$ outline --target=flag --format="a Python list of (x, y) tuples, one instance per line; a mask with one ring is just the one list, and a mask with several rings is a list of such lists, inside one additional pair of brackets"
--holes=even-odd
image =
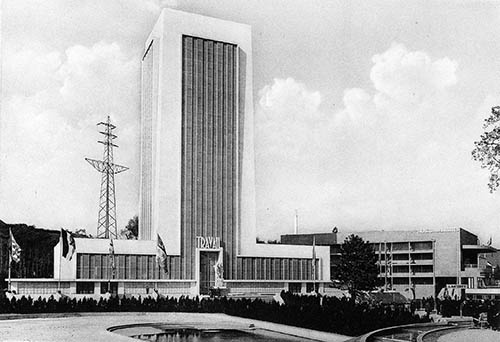
[(76, 243), (72, 235), (73, 234), (69, 232), (68, 237), (69, 250), (68, 255), (68, 260), (71, 260), (76, 250)]
[(213, 266), (215, 274), (215, 288), (219, 288), (223, 287), (223, 279), (224, 277), (223, 272), (224, 274), (223, 265), (223, 253), (220, 249), (217, 262)]
[(112, 238), (110, 239), (109, 254), (112, 276), (113, 275), (114, 277), (115, 273), (115, 258), (114, 243)]
[(70, 261), (76, 249), (76, 244), (71, 232), (61, 228), (61, 233), (60, 237), (62, 246), (62, 256)]
[(316, 280), (316, 259), (315, 242), (315, 236), (313, 236), (312, 254), (312, 274), (313, 280)]
[(20, 258), (22, 249), (21, 249), (19, 245), (14, 238), (14, 237), (11, 230), (9, 228), (10, 240), (11, 244), (10, 253), (11, 260), (15, 262), (20, 262)]
[(165, 273), (168, 273), (167, 256), (167, 254), (165, 246), (159, 234), (157, 234), (157, 245), (156, 260), (159, 266), (163, 269)]

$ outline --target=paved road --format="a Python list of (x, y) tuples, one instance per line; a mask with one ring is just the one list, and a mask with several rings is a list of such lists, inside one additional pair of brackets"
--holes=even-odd
[[(289, 334), (299, 337), (313, 339), (319, 341), (341, 342), (350, 338), (346, 336), (333, 334), (283, 325), (255, 320), (236, 317), (220, 314), (169, 313), (90, 313), (88, 314), (75, 314), (68, 317), (61, 314), (43, 315), (43, 318), (24, 318), (28, 316), (11, 315), (0, 317), (0, 340), (7, 342), (33, 341), (68, 342), (113, 342), (117, 341), (132, 342), (130, 338), (105, 330), (110, 327), (129, 324), (144, 323), (155, 323), (188, 324), (200, 328), (210, 328), (243, 329), (248, 328), (250, 324), (254, 324), (256, 328), (266, 329)], [(20, 319), (16, 317), (24, 317)]]

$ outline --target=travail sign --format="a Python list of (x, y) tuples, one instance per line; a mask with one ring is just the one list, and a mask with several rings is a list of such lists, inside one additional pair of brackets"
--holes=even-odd
[(220, 247), (220, 238), (218, 237), (210, 237), (212, 236), (205, 237), (201, 236), (197, 236), (196, 239), (196, 248), (203, 249), (219, 249)]

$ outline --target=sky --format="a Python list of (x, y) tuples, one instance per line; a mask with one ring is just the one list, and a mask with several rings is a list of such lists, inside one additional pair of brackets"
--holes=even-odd
[(95, 235), (101, 175), (83, 160), (103, 157), (96, 124), (110, 115), (117, 127), (115, 162), (131, 169), (116, 176), (118, 228), (124, 227), (129, 219), (138, 213), (139, 184), (140, 58), (145, 41), (163, 6), (252, 25), (255, 119), (257, 232), (262, 239), (276, 239), (281, 234), (293, 232), (295, 209), (299, 214), (299, 232), (329, 232), (335, 225), (340, 231), (438, 229), (462, 227), (476, 233), (484, 243), (492, 236), (493, 244), (500, 248), (500, 196), (487, 190), (488, 172), (471, 158), (471, 152), (482, 131), (482, 124), (493, 105), (500, 105), (500, 34), (500, 4), (493, 1), (406, 1), (403, 7), (400, 1), (254, 0), (157, 1), (153, 0), (1, 0), (2, 73), (0, 131), (0, 220), (10, 223), (20, 222), (51, 229), (63, 227), (73, 230), (83, 228)]

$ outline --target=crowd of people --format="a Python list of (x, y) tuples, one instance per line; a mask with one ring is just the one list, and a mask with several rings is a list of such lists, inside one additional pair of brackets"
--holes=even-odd
[(484, 317), (486, 318), (488, 325), (494, 329), (500, 329), (500, 300), (456, 300), (446, 299), (444, 300), (437, 300), (437, 306), (440, 313), (443, 317), (460, 316), (466, 316), (473, 317), (477, 319)]
[(178, 298), (158, 296), (133, 297), (113, 296), (96, 300), (88, 297), (77, 299), (64, 296), (57, 298), (52, 297), (34, 299), (30, 297), (12, 298), (0, 298), (0, 313), (53, 313), (76, 312), (121, 312), (125, 311), (136, 312), (180, 312), (225, 313), (231, 315), (261, 320), (348, 335), (359, 335), (377, 329), (397, 325), (422, 322), (428, 320), (414, 314), (407, 305), (385, 305), (369, 303), (357, 303), (347, 298), (343, 298), (315, 296), (302, 296), (283, 291), (280, 295), (283, 300), (281, 302), (242, 298), (234, 299), (225, 297), (211, 298), (205, 298), (182, 296)]

